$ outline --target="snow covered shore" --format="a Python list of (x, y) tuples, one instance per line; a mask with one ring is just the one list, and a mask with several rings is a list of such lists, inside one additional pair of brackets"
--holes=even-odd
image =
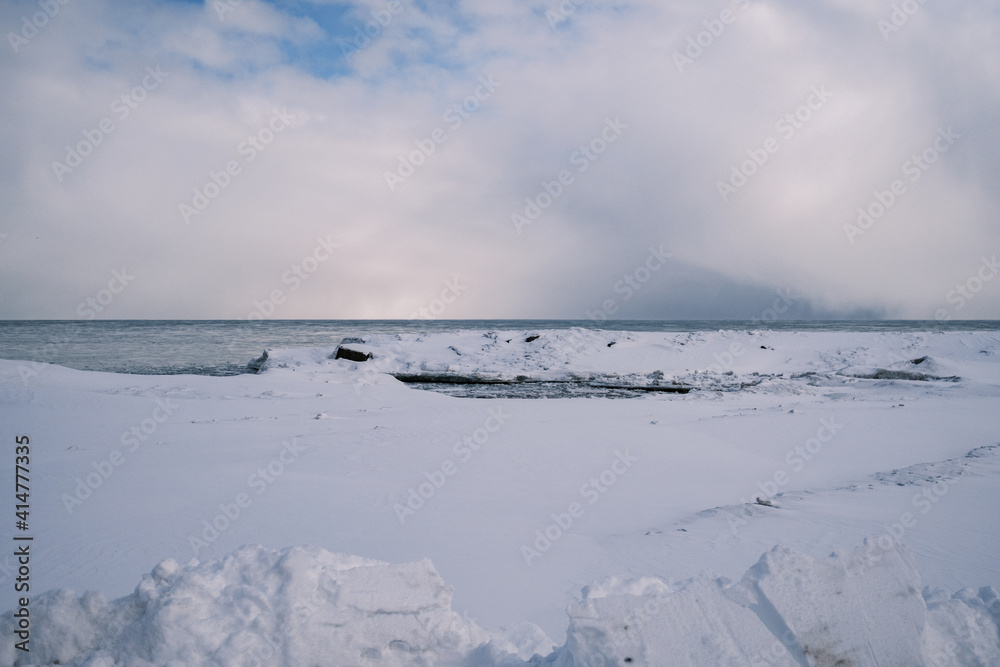
[[(751, 332), (667, 333), (544, 330), (366, 337), (343, 345), (372, 357), (365, 361), (334, 359), (336, 348), (269, 351), (258, 374), (231, 377), (114, 375), (0, 360), (0, 434), (6, 443), (26, 434), (32, 442), (32, 661), (42, 664), (328, 664), (417, 664), (522, 664), (526, 661), (563, 665), (658, 664), (996, 664), (1000, 544), (1000, 336), (995, 332), (915, 334)], [(478, 400), (413, 389), (445, 382), (503, 384), (503, 398)], [(522, 387), (545, 383), (582, 389), (540, 400), (517, 400)], [(15, 609), (13, 556), (0, 556), (3, 609)], [(0, 664), (16, 658), (11, 640), (0, 648)], [(13, 498), (12, 475), (3, 476), (0, 494)], [(649, 387), (687, 387), (689, 392), (649, 391)], [(600, 394), (612, 385), (626, 401)], [(77, 596), (58, 589), (101, 591)]]

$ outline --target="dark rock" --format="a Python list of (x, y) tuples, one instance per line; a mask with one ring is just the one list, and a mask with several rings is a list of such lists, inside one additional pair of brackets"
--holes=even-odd
[(253, 372), (258, 373), (268, 358), (268, 354), (265, 349), (260, 357), (251, 361), (247, 364), (247, 368)]
[(347, 348), (342, 345), (337, 348), (334, 359), (345, 359), (356, 362), (363, 362), (368, 360), (373, 356), (369, 353), (363, 352), (349, 348)]
[(928, 360), (929, 357), (927, 355), (914, 359), (911, 360), (911, 364), (918, 365)]
[(537, 339), (540, 338), (540, 335), (530, 335), (532, 336), (528, 336), (525, 340), (525, 342), (532, 342)]

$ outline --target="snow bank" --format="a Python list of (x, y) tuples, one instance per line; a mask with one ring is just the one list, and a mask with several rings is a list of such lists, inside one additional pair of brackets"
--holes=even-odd
[[(67, 590), (52, 591), (32, 601), (32, 635), (30, 656), (14, 650), (12, 641), (3, 643), (0, 663), (7, 665), (48, 664), (105, 666), (118, 665), (396, 665), (455, 664), (489, 642), (489, 636), (473, 624), (466, 624), (451, 609), (451, 593), (428, 560), (399, 566), (313, 548), (290, 548), (279, 552), (249, 545), (218, 561), (181, 567), (171, 560), (163, 561), (142, 579), (132, 595), (108, 603), (102, 595), (90, 591), (79, 598)], [(2, 618), (4, 636), (13, 637), (13, 618), (10, 612)]]
[[(132, 595), (108, 603), (101, 594), (89, 592), (80, 597), (66, 590), (48, 592), (32, 602), (33, 629), (30, 658), (6, 642), (0, 649), (1, 664), (119, 665), (551, 665), (555, 667), (609, 667), (613, 665), (993, 665), (1000, 664), (1000, 600), (992, 587), (949, 595), (941, 591), (920, 591), (920, 577), (906, 553), (867, 542), (854, 553), (820, 561), (780, 546), (768, 552), (736, 585), (706, 574), (677, 586), (652, 577), (626, 581), (611, 579), (585, 588), (580, 602), (570, 605), (568, 643), (545, 657), (519, 655), (516, 646), (462, 620), (451, 608), (451, 592), (428, 561), (397, 565), (307, 547), (272, 551), (259, 546), (245, 547), (218, 561), (181, 567), (169, 559), (143, 578)], [(0, 621), (4, 635), (11, 637), (15, 621), (9, 611)], [(521, 630), (526, 642), (540, 644), (540, 631)]]
[(560, 382), (589, 384), (596, 388), (625, 388), (651, 390), (750, 391), (754, 393), (797, 394), (817, 385), (843, 385), (863, 380), (958, 382), (970, 374), (995, 382), (996, 369), (985, 354), (997, 344), (992, 333), (951, 334), (919, 339), (908, 333), (780, 332), (762, 330), (677, 333), (608, 331), (574, 328), (562, 330), (467, 331), (427, 334), (380, 334), (351, 339), (347, 347), (360, 363), (345, 358), (342, 347), (268, 351), (266, 362), (253, 361), (260, 372), (288, 369), (330, 373), (340, 371), (390, 374), (406, 382), (470, 384)]
[(908, 556), (893, 547), (887, 550), (870, 541), (846, 557), (834, 554), (823, 562), (779, 546), (768, 552), (734, 585), (706, 574), (674, 589), (655, 578), (624, 582), (613, 579), (601, 585), (586, 588), (582, 602), (571, 606), (568, 642), (553, 662), (558, 667), (600, 667), (630, 663), (646, 665), (722, 665), (762, 667), (766, 665), (1000, 665), (1000, 641), (996, 627), (1000, 619), (1000, 602), (993, 587), (982, 588), (978, 594), (966, 589), (952, 597), (942, 592), (920, 591), (920, 578)]

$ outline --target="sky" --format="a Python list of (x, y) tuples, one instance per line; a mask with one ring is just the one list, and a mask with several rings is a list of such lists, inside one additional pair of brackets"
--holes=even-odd
[(919, 0), (704, 0), (274, 1), (35, 0), (0, 4), (0, 319), (356, 319), (383, 318), (731, 319), (820, 318), (1000, 319), (1000, 8), (995, 2)]

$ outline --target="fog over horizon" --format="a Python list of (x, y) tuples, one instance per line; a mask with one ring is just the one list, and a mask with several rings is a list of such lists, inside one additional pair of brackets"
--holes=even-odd
[(753, 319), (780, 303), (785, 318), (1000, 319), (1000, 18), (1000, 7), (988, 2), (734, 0), (718, 2), (627, 0), (450, 2), (293, 0), (111, 1), (19, 0), (0, 6), (0, 115), (0, 319), (405, 319), (424, 312), (444, 319)]

